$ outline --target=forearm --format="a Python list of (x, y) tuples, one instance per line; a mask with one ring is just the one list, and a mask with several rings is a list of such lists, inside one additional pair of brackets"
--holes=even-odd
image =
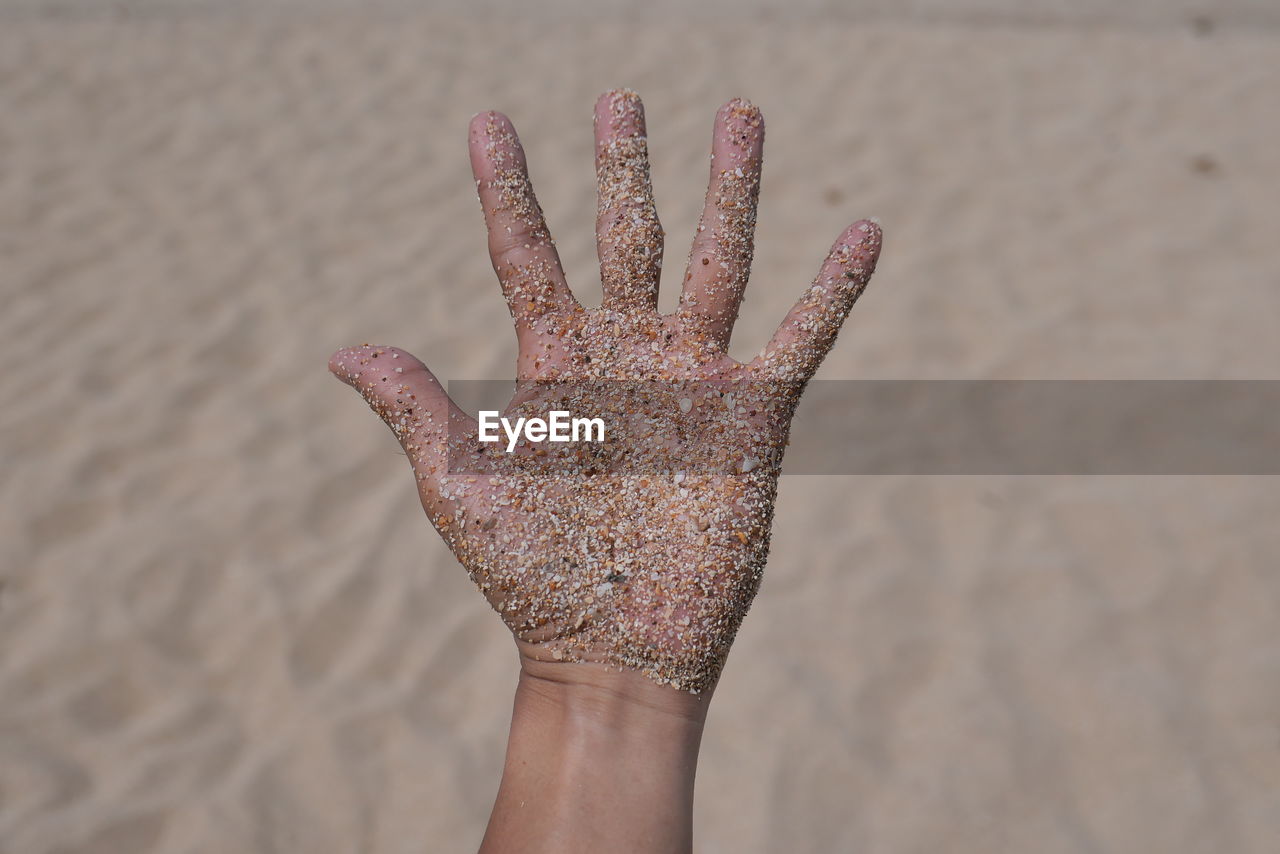
[(695, 695), (660, 686), (635, 671), (606, 670), (598, 665), (524, 661), (517, 689), (503, 778), (481, 850), (482, 854), (505, 852), (679, 852), (691, 850), (693, 789), (698, 752), (710, 692)]

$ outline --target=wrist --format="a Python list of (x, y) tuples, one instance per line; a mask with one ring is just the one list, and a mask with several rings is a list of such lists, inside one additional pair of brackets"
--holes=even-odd
[(503, 779), (482, 852), (592, 851), (677, 852), (691, 849), (693, 785), (699, 747), (711, 691), (695, 695), (656, 683), (639, 672), (595, 664), (538, 660), (534, 650), (521, 646), (521, 665)]
[(517, 714), (523, 699), (527, 714), (539, 714), (577, 720), (585, 726), (607, 730), (619, 735), (655, 729), (665, 731), (702, 729), (714, 687), (696, 694), (660, 684), (638, 671), (589, 662), (562, 662), (539, 657), (528, 645), (520, 644), (521, 669), (517, 691)]

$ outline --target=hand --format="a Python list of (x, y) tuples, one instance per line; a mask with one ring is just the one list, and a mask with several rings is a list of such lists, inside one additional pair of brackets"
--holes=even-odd
[[(337, 351), (329, 369), (361, 393), (394, 431), (413, 465), (422, 503), (432, 523), (513, 632), (526, 662), (591, 662), (638, 670), (658, 682), (696, 693), (714, 687), (735, 633), (756, 592), (765, 562), (781, 455), (794, 406), (873, 271), (882, 239), (877, 225), (855, 222), (837, 240), (816, 278), (758, 357), (744, 364), (725, 352), (749, 274), (765, 127), (759, 109), (738, 99), (725, 105), (715, 118), (709, 187), (675, 315), (656, 312), (664, 239), (652, 199), (642, 103), (634, 93), (620, 89), (601, 96), (595, 114), (598, 202), (597, 237), (605, 300), (599, 309), (584, 309), (570, 292), (554, 245), (528, 179), (524, 155), (510, 121), (497, 112), (480, 113), (470, 124), (470, 155), (489, 235), (490, 255), (513, 318), (519, 346), (516, 394), (504, 415), (561, 409), (592, 415), (606, 411), (618, 416), (608, 458), (633, 467), (613, 471), (579, 448), (549, 455), (525, 447), (517, 454), (477, 446), (475, 422), (459, 410), (424, 364), (402, 350), (369, 345)], [(651, 389), (640, 412), (630, 405), (639, 388)]]

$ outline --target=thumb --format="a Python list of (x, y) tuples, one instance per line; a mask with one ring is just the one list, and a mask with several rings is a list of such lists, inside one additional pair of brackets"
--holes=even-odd
[(357, 390), (396, 435), (413, 465), (420, 485), (434, 491), (439, 479), (448, 469), (447, 445), (451, 422), (457, 430), (471, 420), (451, 399), (440, 383), (421, 361), (404, 351), (394, 347), (363, 345), (339, 350), (330, 358), (329, 369), (336, 377)]

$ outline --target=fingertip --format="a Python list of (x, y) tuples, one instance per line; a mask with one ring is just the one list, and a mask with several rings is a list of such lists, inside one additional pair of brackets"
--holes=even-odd
[(835, 249), (840, 252), (846, 252), (868, 258), (873, 262), (879, 255), (883, 237), (881, 226), (875, 218), (859, 220), (850, 225), (842, 234), (836, 244)]
[(353, 371), (350, 366), (352, 353), (356, 348), (343, 347), (337, 350), (330, 357), (328, 363), (328, 371), (345, 384), (351, 385), (358, 375), (358, 371)]
[(485, 110), (474, 115), (469, 124), (469, 139), (474, 145), (491, 146), (503, 137), (512, 140), (517, 140), (513, 123), (505, 114), (495, 110)]
[(613, 135), (644, 134), (644, 121), (643, 104), (638, 93), (628, 87), (618, 87), (606, 91), (596, 101), (594, 119), (598, 133), (608, 132)]
[(815, 283), (827, 288), (842, 286), (851, 283), (857, 285), (860, 290), (874, 273), (880, 252), (882, 235), (879, 224), (872, 219), (863, 219), (855, 222), (845, 229), (834, 244)]
[(726, 102), (720, 109), (719, 113), (726, 119), (733, 118), (738, 118), (750, 121), (758, 121), (764, 119), (759, 107), (749, 100), (741, 97), (735, 97)]
[(611, 107), (621, 104), (640, 103), (640, 96), (636, 91), (626, 86), (609, 88), (598, 97), (596, 104), (597, 109), (604, 107)]
[(329, 358), (329, 371), (348, 385), (354, 385), (376, 373), (382, 381), (390, 380), (389, 374), (394, 373), (397, 377), (426, 368), (417, 358), (399, 348), (380, 345), (363, 344), (358, 346), (341, 348)]
[(713, 141), (713, 159), (717, 151), (733, 159), (757, 159), (761, 156), (764, 138), (764, 120), (759, 108), (742, 98), (735, 98), (724, 104), (717, 113)]
[(850, 231), (855, 231), (872, 238), (878, 241), (882, 235), (882, 229), (877, 217), (871, 217), (858, 220), (850, 226)]
[(477, 114), (472, 118), (469, 130), (469, 150), (473, 175), (477, 181), (494, 179), (496, 171), (506, 168), (524, 169), (524, 154), (519, 138), (511, 121), (505, 114), (495, 110), (487, 110)]
[(496, 110), (483, 110), (474, 114), (470, 120), (469, 124), (471, 128), (483, 130), (492, 124), (511, 125), (511, 120), (503, 113)]

